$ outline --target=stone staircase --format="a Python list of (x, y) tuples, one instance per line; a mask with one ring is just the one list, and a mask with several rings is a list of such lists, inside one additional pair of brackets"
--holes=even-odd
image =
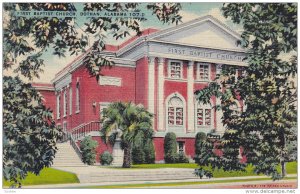
[(171, 168), (151, 169), (127, 169), (129, 170), (122, 169), (116, 170), (118, 169), (102, 169), (99, 166), (98, 169), (93, 169), (92, 171), (85, 169), (85, 172), (77, 173), (81, 183), (108, 183), (137, 182), (158, 181), (191, 180), (197, 179), (193, 173), (195, 169), (180, 169), (176, 168), (172, 169)]
[(57, 146), (58, 150), (55, 156), (52, 167), (83, 167), (88, 166), (84, 164), (76, 153), (72, 146), (71, 146), (69, 141), (66, 142), (62, 143), (57, 143)]

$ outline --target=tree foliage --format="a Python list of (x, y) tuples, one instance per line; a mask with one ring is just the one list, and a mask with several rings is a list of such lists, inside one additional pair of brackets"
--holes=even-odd
[[(212, 95), (221, 99), (221, 104), (215, 106), (216, 109), (222, 109), (223, 113), (223, 123), (226, 127), (221, 146), (224, 154), (219, 165), (225, 170), (241, 170), (246, 166), (239, 161), (239, 151), (242, 146), (244, 150), (242, 154), (247, 157), (247, 164), (252, 164), (256, 173), (262, 173), (271, 176), (274, 180), (279, 179), (285, 176), (285, 165), (287, 154), (287, 143), (296, 140), (296, 135), (292, 129), (296, 126), (297, 114), (296, 110), (297, 92), (294, 84), (297, 73), (297, 57), (292, 55), (297, 51), (297, 5), (289, 3), (230, 3), (224, 5), (222, 9), (225, 17), (231, 18), (232, 22), (242, 25), (244, 30), (237, 44), (246, 49), (246, 57), (247, 67), (239, 67), (224, 65), (223, 64), (221, 74), (217, 76), (216, 82), (210, 83), (208, 87), (203, 90), (195, 92), (197, 99), (207, 103)], [(239, 109), (235, 108), (240, 101), (244, 105)], [(281, 175), (277, 168), (278, 164), (282, 166)], [(235, 77), (236, 71), (239, 71), (239, 76)], [(290, 58), (286, 60), (283, 56), (287, 56)]]
[[(102, 67), (106, 66), (110, 66), (114, 64), (111, 59), (102, 55), (101, 52), (105, 49), (105, 45), (109, 37), (105, 34), (110, 35), (116, 40), (125, 38), (131, 35), (141, 35), (141, 23), (147, 20), (147, 18), (139, 17), (126, 17), (122, 18), (102, 17), (90, 17), (85, 23), (83, 27), (78, 26), (76, 18), (66, 17), (67, 18), (47, 17), (19, 17), (15, 15), (15, 11), (76, 11), (76, 6), (72, 3), (4, 3), (4, 10), (6, 19), (4, 25), (4, 39), (3, 43), (4, 47), (4, 69), (13, 68), (16, 72), (29, 78), (39, 77), (39, 73), (43, 71), (44, 61), (40, 58), (42, 53), (47, 52), (50, 47), (54, 50), (53, 55), (60, 57), (64, 57), (67, 52), (73, 55), (77, 55), (81, 53), (86, 53), (83, 62), (91, 75), (98, 77)], [(131, 11), (138, 12), (143, 7), (151, 11), (153, 15), (156, 15), (159, 21), (167, 24), (174, 23), (178, 24), (181, 20), (179, 13), (181, 6), (179, 3), (149, 3), (145, 4), (137, 3), (84, 3), (83, 11), (105, 11), (110, 12)], [(89, 37), (95, 37), (96, 41), (89, 46)], [(25, 59), (21, 59), (22, 55)]]
[(61, 131), (56, 127), (52, 117), (53, 116), (52, 111), (46, 108), (43, 104), (43, 99), (30, 84), (24, 84), (17, 76), (16, 78), (5, 76), (3, 78), (3, 159), (3, 175), (5, 180), (11, 181), (18, 183), (27, 176), (28, 172), (31, 172), (37, 175), (45, 167), (49, 167), (52, 163), (57, 150), (56, 145), (57, 140), (61, 137)]
[[(124, 149), (124, 153), (123, 168), (131, 168), (131, 157), (132, 149), (133, 145), (140, 145), (145, 142), (152, 139), (153, 132), (152, 121), (153, 115), (146, 110), (143, 106), (137, 105), (130, 102), (125, 103), (123, 102), (114, 102), (109, 105), (108, 108), (103, 110), (103, 118), (100, 120), (103, 124), (101, 131), (102, 136), (105, 142), (109, 142), (113, 144), (118, 135), (120, 134), (122, 148)], [(121, 134), (118, 133), (117, 129), (121, 131)]]
[[(93, 17), (89, 18), (84, 27), (80, 27), (75, 19), (70, 17), (61, 18), (53, 17), (16, 17), (15, 11), (76, 11), (76, 6), (72, 3), (3, 3), (3, 66), (4, 70), (12, 70), (16, 73), (23, 76), (29, 80), (39, 78), (45, 64), (42, 58), (43, 54), (53, 49), (53, 56), (64, 57), (68, 54), (73, 55), (85, 53), (84, 64), (91, 75), (98, 77), (102, 67), (114, 65), (112, 60), (101, 55), (108, 38), (104, 34), (111, 34), (116, 40), (127, 37), (141, 34), (141, 22), (146, 20), (143, 18), (125, 18)], [(27, 154), (27, 151), (19, 152), (19, 146), (24, 144), (23, 140), (24, 134), (20, 133), (16, 130), (14, 141), (10, 141), (12, 137), (4, 135), (4, 147), (5, 151), (4, 156), (4, 178), (8, 180), (16, 180), (17, 177), (23, 178), (27, 175), (27, 171), (38, 173), (42, 166), (49, 166), (55, 151), (54, 143), (57, 138), (57, 132), (54, 128), (54, 123), (48, 126), (40, 119), (48, 116), (46, 115), (51, 112), (42, 107), (39, 101), (37, 106), (30, 105), (31, 100), (38, 100), (38, 97), (30, 97), (35, 93), (33, 88), (28, 85), (24, 84), (17, 78), (8, 78), (3, 80), (5, 86), (13, 89), (4, 91), (4, 99), (9, 100), (12, 105), (20, 101), (20, 96), (24, 98), (29, 104), (21, 104), (19, 108), (23, 110), (20, 113), (18, 108), (11, 107), (8, 102), (4, 107), (4, 133), (12, 133), (12, 128), (28, 130), (28, 136), (32, 130), (38, 131), (40, 127), (44, 124), (45, 126), (37, 137), (41, 139), (31, 142), (30, 151), (37, 151), (33, 155)], [(152, 14), (157, 15), (159, 21), (166, 23), (178, 23), (181, 19), (178, 12), (181, 8), (180, 4), (176, 3), (148, 3), (146, 7)], [(136, 3), (84, 3), (84, 11), (106, 11), (110, 12), (123, 11), (139, 11), (144, 4)], [(30, 119), (36, 119), (37, 125), (32, 127), (24, 117), (31, 114)], [(89, 46), (89, 37), (96, 36), (96, 42)], [(51, 135), (47, 135), (48, 140), (42, 138), (46, 135), (47, 131), (51, 131)], [(9, 114), (19, 117), (13, 120)], [(43, 148), (39, 147), (41, 142), (45, 143)], [(46, 150), (42, 153), (36, 150)], [(14, 87), (19, 88), (17, 92)], [(24, 91), (19, 89), (24, 87)], [(33, 114), (38, 114), (35, 118)], [(34, 150), (34, 145), (38, 148)], [(30, 95), (25, 94), (29, 91)], [(22, 160), (27, 162), (21, 163)], [(14, 146), (10, 145), (13, 142)]]

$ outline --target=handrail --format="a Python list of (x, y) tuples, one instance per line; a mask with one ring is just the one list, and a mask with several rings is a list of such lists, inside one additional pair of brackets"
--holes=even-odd
[(71, 133), (67, 133), (69, 134), (70, 144), (72, 146), (76, 153), (79, 157), (82, 161), (82, 152), (76, 142), (72, 134)]
[(91, 122), (84, 124), (80, 125), (72, 130), (71, 133), (73, 136), (74, 140), (78, 140), (80, 137), (84, 137), (89, 133), (93, 131), (99, 131), (101, 126), (99, 125), (101, 124), (100, 121), (91, 121)]

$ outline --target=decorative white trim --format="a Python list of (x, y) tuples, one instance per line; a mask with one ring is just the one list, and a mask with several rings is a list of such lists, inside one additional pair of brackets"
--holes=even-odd
[[(184, 79), (183, 76), (183, 62), (179, 60), (175, 60), (171, 59), (169, 60), (168, 61), (168, 73), (167, 78), (172, 79), (180, 80)], [(172, 78), (171, 75), (171, 64), (172, 62), (179, 63), (181, 67), (180, 78)]]
[[(186, 103), (185, 99), (180, 93), (176, 92), (171, 94), (166, 98), (165, 103), (165, 115), (166, 121), (165, 123), (166, 127), (166, 131), (182, 133), (187, 132), (185, 131), (186, 125)], [(168, 123), (168, 104), (171, 98), (174, 98), (172, 97), (177, 97), (181, 99), (183, 103), (183, 125), (181, 126), (174, 126), (170, 127)]]
[(55, 91), (54, 87), (44, 86), (32, 86), (37, 90), (42, 90), (51, 91)]
[(68, 86), (72, 81), (72, 77), (70, 73), (68, 73), (58, 79), (54, 82), (54, 86), (56, 91), (58, 90), (62, 90), (63, 88)]
[(61, 104), (60, 100), (61, 102), (60, 98), (61, 94), (58, 94), (56, 97), (56, 107), (57, 113), (56, 118), (59, 119), (60, 119), (60, 102)]
[(163, 58), (159, 58), (158, 61), (158, 108), (158, 131), (162, 131), (165, 130), (164, 127), (164, 65), (165, 59)]
[(165, 76), (165, 80), (168, 81), (181, 82), (187, 82), (187, 79), (179, 79), (166, 77)]
[(215, 63), (231, 65), (236, 66), (247, 66), (246, 62), (242, 61), (242, 62), (229, 61), (216, 59), (205, 58), (197, 57), (188, 56), (180, 55), (170, 54), (166, 54), (162, 52), (151, 52), (150, 50), (149, 55), (150, 56), (154, 56), (164, 58), (169, 58), (177, 60), (182, 60), (182, 61), (186, 60), (187, 61), (191, 60), (196, 62), (200, 62)]
[(194, 61), (189, 61), (188, 65), (187, 76), (187, 81), (188, 79), (187, 86), (187, 103), (188, 121), (188, 125), (187, 132), (193, 132), (195, 131), (194, 124), (194, 90)]
[(244, 49), (238, 48), (238, 47), (234, 49), (235, 48), (229, 48), (231, 49), (214, 46), (211, 46), (195, 44), (190, 44), (178, 42), (174, 42), (163, 40), (148, 40), (148, 42), (153, 43), (157, 43), (169, 45), (171, 44), (172, 45), (186, 46), (187, 47), (200, 48), (200, 49), (202, 48), (214, 50), (226, 51), (233, 52), (237, 52), (246, 53), (246, 50)]
[(73, 95), (72, 97), (73, 93), (72, 88), (71, 86), (69, 89), (69, 115), (72, 115), (72, 107), (73, 109), (72, 104), (73, 106), (72, 101)]
[[(193, 26), (195, 26), (208, 21), (212, 23), (216, 26), (220, 28), (231, 37), (237, 40), (240, 39), (240, 34), (231, 29), (223, 23), (221, 22), (217, 19), (210, 15), (205, 16), (201, 17), (198, 18), (170, 28), (156, 32), (153, 33), (147, 36), (144, 36), (139, 38), (117, 51), (116, 55), (119, 56), (124, 54), (128, 51), (135, 48), (136, 47), (145, 42), (158, 41), (159, 41), (158, 38), (166, 36), (170, 34), (174, 34), (176, 32), (181, 31), (184, 29), (190, 28)], [(236, 49), (237, 50), (243, 51), (244, 50)], [(188, 45), (191, 46), (196, 46), (194, 45)]]
[[(154, 103), (155, 99), (154, 97), (155, 91), (154, 93), (155, 86), (154, 88), (155, 82), (155, 58), (153, 57), (148, 57), (148, 109), (150, 113), (154, 113)], [(153, 123), (155, 123), (154, 120)]]
[(122, 78), (116, 77), (104, 76), (100, 76), (99, 79), (98, 83), (100, 84), (98, 85), (102, 85), (106, 86), (104, 85), (114, 86), (118, 86), (118, 87), (122, 86)]

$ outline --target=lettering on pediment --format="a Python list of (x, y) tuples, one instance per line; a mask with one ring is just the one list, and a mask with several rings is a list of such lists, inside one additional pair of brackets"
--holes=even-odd
[(169, 47), (167, 52), (170, 54), (182, 55), (187, 56), (197, 57), (215, 59), (233, 61), (237, 61), (241, 62), (242, 61), (244, 57), (240, 55), (235, 54), (223, 53), (210, 51), (198, 50), (186, 48), (181, 48)]
[(105, 76), (100, 76), (99, 81), (99, 85), (105, 85), (116, 86), (120, 87), (122, 83), (120, 82), (122, 82), (122, 78), (115, 77)]

